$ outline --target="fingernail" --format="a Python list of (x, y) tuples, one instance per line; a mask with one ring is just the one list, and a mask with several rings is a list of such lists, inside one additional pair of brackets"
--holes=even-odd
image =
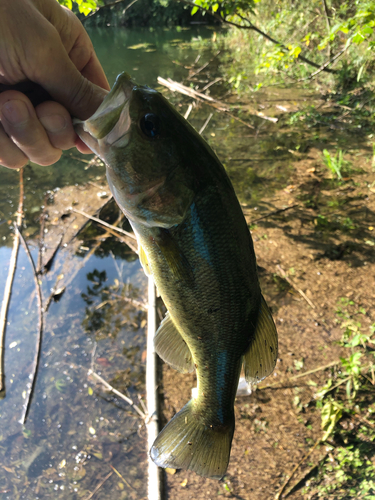
[(29, 120), (30, 116), (29, 111), (27, 105), (23, 101), (19, 100), (10, 100), (5, 103), (2, 108), (1, 111), (3, 115), (11, 124), (15, 125), (19, 125)]
[(48, 116), (39, 117), (39, 119), (43, 126), (47, 131), (47, 132), (56, 133), (63, 131), (66, 128), (67, 124), (66, 120), (63, 116), (59, 115), (46, 115)]

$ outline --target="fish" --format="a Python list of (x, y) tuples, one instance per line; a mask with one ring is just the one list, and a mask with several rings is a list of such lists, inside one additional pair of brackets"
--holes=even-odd
[(191, 470), (204, 477), (221, 479), (227, 470), (235, 425), (234, 405), (241, 367), (249, 384), (256, 384), (272, 373), (277, 359), (278, 345), (277, 331), (270, 311), (261, 293), (252, 238), (233, 187), (224, 167), (211, 148), (191, 125), (178, 113), (165, 97), (155, 90), (135, 83), (127, 73), (122, 73), (94, 115), (84, 122), (76, 122), (75, 129), (79, 136), (105, 163), (108, 183), (115, 200), (128, 219), (138, 240), (140, 261), (147, 276), (151, 276), (168, 310), (155, 335), (155, 350), (164, 361), (182, 373), (197, 372), (197, 394), (167, 424), (158, 435), (150, 451), (151, 458), (159, 467)]

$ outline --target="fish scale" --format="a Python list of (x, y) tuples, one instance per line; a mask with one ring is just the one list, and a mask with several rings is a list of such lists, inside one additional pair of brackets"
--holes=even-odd
[[(197, 368), (198, 390), (198, 405), (200, 413), (204, 407), (207, 421), (213, 424), (224, 424), (233, 419), (233, 403), (236, 392), (241, 364), (241, 358), (249, 344), (254, 329), (249, 323), (256, 324), (259, 308), (260, 294), (253, 250), (248, 229), (245, 223), (242, 228), (244, 234), (240, 236), (247, 243), (248, 251), (244, 253), (243, 246), (236, 245), (232, 234), (231, 223), (240, 208), (232, 188), (223, 178), (214, 191), (211, 185), (195, 197), (182, 225), (172, 229), (170, 233), (180, 251), (185, 255), (193, 270), (194, 278), (191, 285), (177, 280), (157, 246), (157, 231), (137, 224), (132, 224), (152, 266), (154, 280), (171, 316), (192, 353)], [(203, 233), (202, 248), (197, 244), (194, 235), (198, 231)], [(223, 197), (228, 202), (221, 205), (214, 201)], [(203, 255), (208, 254), (212, 256), (212, 261), (209, 265)], [(223, 367), (221, 353), (226, 353), (226, 365)], [(208, 315), (207, 310), (219, 308), (218, 312)], [(220, 385), (220, 399), (216, 390), (209, 389)], [(257, 292), (252, 300), (250, 295), (251, 287)], [(240, 262), (239, 266), (229, 265), (233, 262)], [(244, 309), (250, 310), (248, 315), (244, 316)], [(150, 244), (150, 235), (156, 242)], [(243, 279), (244, 274), (248, 275), (248, 280)], [(196, 340), (199, 335), (203, 340)]]

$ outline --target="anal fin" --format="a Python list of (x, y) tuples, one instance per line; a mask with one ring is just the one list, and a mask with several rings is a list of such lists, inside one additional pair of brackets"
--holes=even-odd
[(276, 327), (271, 314), (264, 298), (261, 295), (261, 305), (254, 335), (249, 348), (245, 354), (244, 359), (245, 380), (251, 384), (256, 384), (272, 373), (276, 363), (278, 352), (278, 340)]
[(194, 371), (194, 365), (192, 355), (189, 348), (176, 327), (169, 313), (167, 312), (156, 333), (154, 341), (155, 350), (162, 359), (177, 370), (183, 373), (188, 373)]

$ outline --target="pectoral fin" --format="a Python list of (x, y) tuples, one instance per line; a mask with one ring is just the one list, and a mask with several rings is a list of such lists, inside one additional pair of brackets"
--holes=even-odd
[(150, 276), (151, 275), (151, 271), (149, 266), (146, 254), (142, 246), (140, 244), (139, 246), (139, 259), (146, 276)]
[(278, 351), (278, 340), (276, 328), (271, 313), (262, 295), (261, 298), (261, 306), (253, 339), (248, 350), (245, 354), (244, 359), (244, 368), (246, 381), (251, 384), (256, 384), (272, 373), (276, 363)]
[(156, 335), (154, 341), (155, 349), (158, 355), (167, 363), (177, 370), (183, 373), (188, 373), (194, 371), (194, 365), (192, 356), (188, 346), (181, 336), (168, 312), (156, 332)]
[(175, 240), (167, 229), (160, 229), (159, 236), (156, 241), (168, 265), (176, 279), (188, 283), (193, 281), (193, 273), (189, 262), (183, 252), (183, 251), (178, 245)]

